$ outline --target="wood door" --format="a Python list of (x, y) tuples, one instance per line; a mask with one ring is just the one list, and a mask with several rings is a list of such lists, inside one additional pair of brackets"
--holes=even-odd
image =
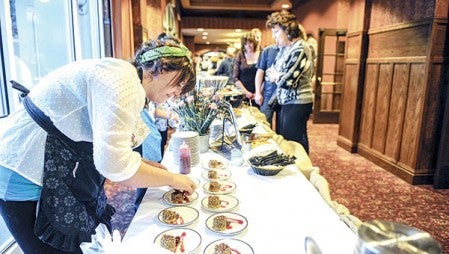
[(319, 31), (318, 48), (316, 77), (314, 90), (315, 96), (313, 114), (313, 123), (338, 123), (341, 105), (343, 81), (344, 57), (345, 53), (346, 35), (347, 30), (341, 29), (328, 29), (320, 28)]

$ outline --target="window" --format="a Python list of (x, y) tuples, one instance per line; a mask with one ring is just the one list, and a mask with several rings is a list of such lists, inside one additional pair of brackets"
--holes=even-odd
[(13, 111), (19, 101), (18, 93), (12, 90), (8, 80), (15, 80), (26, 87), (31, 88), (44, 76), (52, 70), (72, 61), (87, 58), (96, 58), (104, 56), (102, 16), (103, 0), (90, 1), (86, 0), (60, 0), (56, 1), (46, 0), (7, 0), (10, 2), (0, 6), (0, 18), (3, 57), (2, 58), (2, 67), (1, 93), (0, 116), (4, 116)]
[[(87, 58), (98, 58), (104, 56), (103, 15), (102, 8), (104, 3), (108, 7), (109, 0), (4, 0), (0, 5), (0, 110), (0, 118), (3, 118), (15, 110), (20, 102), (19, 93), (11, 88), (9, 80), (14, 80), (31, 89), (41, 78), (54, 69), (72, 61)], [(11, 244), (12, 238), (5, 227), (2, 219), (0, 216), (0, 251)]]

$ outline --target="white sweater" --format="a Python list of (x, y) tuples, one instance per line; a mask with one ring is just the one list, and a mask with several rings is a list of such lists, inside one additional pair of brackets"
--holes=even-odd
[[(74, 141), (82, 141), (93, 142), (94, 155), (94, 162), (98, 171), (107, 178), (113, 181), (122, 181), (130, 178), (135, 174), (140, 165), (141, 157), (138, 153), (132, 151), (132, 146), (140, 144), (150, 131), (140, 117), (140, 112), (143, 108), (145, 101), (145, 92), (137, 75), (136, 69), (129, 63), (123, 60), (108, 58), (103, 59), (85, 60), (72, 63), (55, 70), (46, 76), (33, 88), (28, 96), (53, 122), (58, 129)], [(42, 178), (44, 158), (44, 150), (47, 133), (34, 122), (21, 105), (18, 110), (10, 115), (0, 126), (0, 165), (13, 170), (36, 184), (42, 185)]]

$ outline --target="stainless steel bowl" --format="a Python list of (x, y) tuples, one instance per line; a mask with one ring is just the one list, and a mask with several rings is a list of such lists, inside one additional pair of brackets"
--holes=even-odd
[(418, 253), (441, 254), (442, 250), (441, 245), (428, 233), (419, 229), (398, 223), (394, 222), (379, 220), (374, 220), (363, 223), (358, 230), (358, 242), (355, 251), (356, 254), (369, 254), (374, 253), (391, 254), (395, 254), (399, 253), (404, 254)]

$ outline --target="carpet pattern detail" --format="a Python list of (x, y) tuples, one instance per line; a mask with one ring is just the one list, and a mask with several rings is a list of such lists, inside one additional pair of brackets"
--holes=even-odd
[(411, 185), (380, 167), (357, 154), (351, 154), (337, 145), (338, 124), (314, 124), (309, 121), (308, 129), (310, 148), (310, 156), (313, 164), (320, 168), (320, 172), (328, 181), (332, 199), (346, 206), (351, 213), (363, 221), (378, 219), (393, 221), (417, 228), (426, 231), (442, 244), (445, 253), (449, 253), (449, 190), (433, 189), (431, 185)]

